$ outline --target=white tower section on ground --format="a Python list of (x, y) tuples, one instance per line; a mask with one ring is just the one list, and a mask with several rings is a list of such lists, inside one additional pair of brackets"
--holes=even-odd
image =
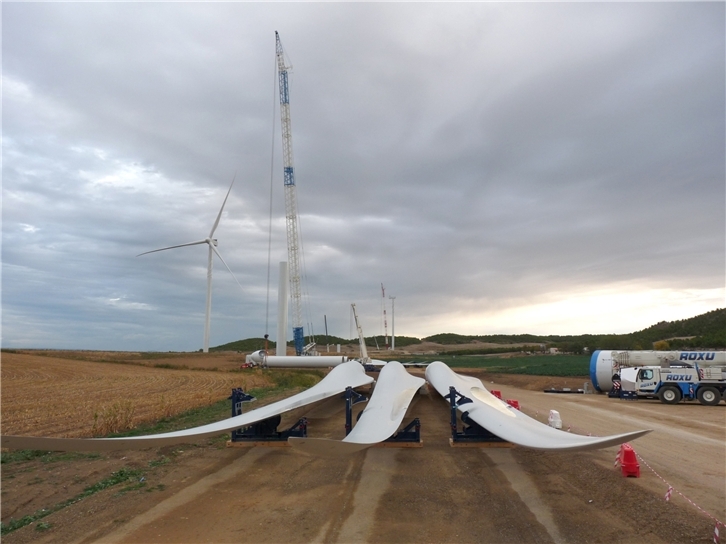
[(280, 262), (278, 294), (278, 321), (276, 345), (276, 356), (286, 356), (287, 340), (288, 300), (288, 262)]

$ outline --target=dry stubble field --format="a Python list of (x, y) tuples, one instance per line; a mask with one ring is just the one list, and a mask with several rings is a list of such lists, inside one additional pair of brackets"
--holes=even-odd
[[(6, 353), (2, 353), (2, 433), (9, 435), (31, 434), (39, 436), (87, 437), (125, 430), (139, 424), (174, 415), (191, 408), (211, 404), (229, 396), (232, 388), (239, 387), (247, 389), (265, 386), (268, 382), (261, 372), (252, 370), (241, 373), (183, 369), (195, 359), (185, 356), (148, 361), (127, 358), (124, 365), (113, 361), (121, 358), (118, 354), (83, 352), (62, 352), (62, 357), (24, 353)], [(227, 369), (239, 368), (239, 355), (195, 357), (203, 365), (216, 364)], [(177, 368), (152, 367), (154, 364)]]

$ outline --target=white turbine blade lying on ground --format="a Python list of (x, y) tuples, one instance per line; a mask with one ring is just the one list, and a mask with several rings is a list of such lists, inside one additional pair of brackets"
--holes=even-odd
[(116, 438), (79, 439), (14, 436), (4, 436), (0, 438), (3, 448), (61, 451), (105, 451), (150, 448), (189, 442), (201, 438), (213, 436), (249, 425), (332, 396), (338, 395), (349, 386), (357, 387), (371, 383), (374, 379), (366, 375), (364, 369), (359, 363), (352, 361), (337, 366), (319, 383), (307, 390), (288, 398), (219, 422), (179, 431), (143, 436)]
[(216, 247), (215, 248), (213, 244), (210, 244), (210, 247), (219, 258), (225, 266), (237, 283), (241, 288), (243, 288), (239, 282), (230, 268), (224, 260), (219, 252)]
[(236, 177), (236, 172), (226, 195), (217, 217), (213, 226), (210, 232), (209, 238), (212, 238), (215, 231), (219, 224), (223, 210), (227, 200), (230, 193)]
[(166, 247), (145, 252), (140, 254), (136, 256), (141, 256), (147, 254), (166, 250), (176, 248), (190, 246), (203, 244), (208, 242), (206, 239), (202, 240), (183, 244)]
[(326, 456), (335, 456), (353, 453), (384, 441), (395, 433), (402, 422), (412, 398), (424, 383), (424, 379), (410, 375), (398, 361), (391, 361), (382, 368), (371, 398), (352, 431), (341, 441), (325, 439), (289, 437), (287, 442), (295, 449), (312, 454)]
[(469, 417), (479, 425), (502, 439), (521, 446), (535, 449), (569, 451), (599, 449), (624, 443), (649, 433), (650, 429), (602, 437), (576, 435), (553, 428), (526, 415), (490, 393), (478, 379), (471, 377), (458, 375), (442, 362), (433, 362), (426, 368), (426, 379), (445, 398), (449, 393), (449, 388), (453, 386), (462, 395), (468, 398), (473, 402), (459, 405), (457, 409), (461, 412), (467, 412)]

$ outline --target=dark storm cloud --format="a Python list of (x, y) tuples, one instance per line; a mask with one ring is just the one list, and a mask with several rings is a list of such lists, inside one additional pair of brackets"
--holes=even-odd
[[(357, 301), (368, 334), (380, 332), (380, 281), (397, 300), (397, 332), (421, 336), (448, 329), (479, 334), (497, 331), (497, 313), (597, 292), (650, 291), (684, 293), (668, 316), (680, 319), (724, 303), (724, 4), (116, 4), (5, 4), (3, 16), (3, 345), (135, 349), (196, 349), (201, 344), (207, 248), (196, 246), (134, 258), (139, 252), (207, 237), (234, 173), (237, 179), (218, 231), (219, 249), (244, 287), (241, 291), (220, 262), (215, 262), (212, 345), (265, 333), (271, 143), (275, 144), (271, 316), (274, 320), (277, 262), (286, 259), (281, 180), (279, 120), (274, 109), (274, 30), (279, 30), (291, 64), (292, 127), (311, 319), (319, 333), (324, 312), (335, 335), (349, 335), (348, 303)], [(552, 316), (563, 330), (523, 321), (514, 332), (596, 332), (603, 323), (584, 315)], [(650, 325), (650, 313), (604, 324), (610, 331)]]

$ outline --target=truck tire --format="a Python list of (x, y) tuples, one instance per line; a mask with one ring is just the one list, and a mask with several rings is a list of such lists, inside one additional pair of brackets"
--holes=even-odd
[(699, 388), (697, 392), (697, 398), (700, 403), (704, 405), (713, 406), (720, 404), (720, 398), (721, 396), (719, 392), (716, 388), (708, 386), (704, 386)]
[(680, 402), (682, 395), (680, 389), (674, 386), (667, 385), (662, 387), (658, 393), (658, 396), (661, 402), (667, 404), (676, 404)]

